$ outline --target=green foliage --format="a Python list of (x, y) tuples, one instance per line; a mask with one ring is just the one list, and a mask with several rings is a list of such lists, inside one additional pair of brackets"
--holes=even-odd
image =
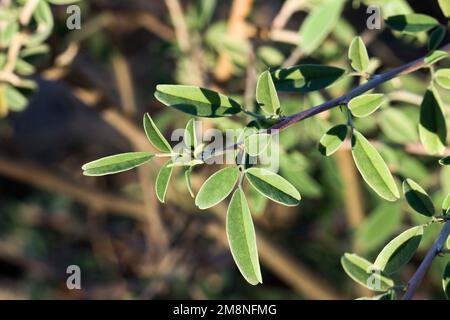
[(154, 156), (153, 154), (146, 152), (131, 152), (127, 153), (109, 156), (86, 164), (82, 166), (83, 174), (87, 176), (101, 176), (113, 174), (126, 171), (137, 167), (151, 160)]
[(391, 173), (383, 159), (377, 151), (362, 134), (355, 130), (353, 133), (352, 142), (352, 154), (356, 165), (363, 178), (372, 189), (383, 198), (389, 201), (395, 201), (400, 198), (399, 191)]
[(384, 96), (383, 94), (367, 94), (365, 95), (359, 96), (352, 99), (348, 104), (349, 109), (350, 109), (352, 114), (356, 117), (364, 117), (368, 116), (377, 110), (381, 106), (383, 102)]
[(369, 65), (369, 57), (364, 43), (360, 37), (355, 37), (351, 43), (349, 48), (348, 57), (351, 63), (352, 68), (359, 72), (366, 72)]
[(333, 127), (326, 132), (321, 139), (319, 143), (319, 150), (322, 154), (326, 156), (330, 156), (336, 152), (340, 148), (342, 144), (345, 140), (348, 134), (349, 130), (348, 125), (338, 125)]
[(163, 203), (165, 202), (165, 197), (170, 180), (173, 170), (172, 161), (170, 160), (165, 163), (160, 170), (158, 175), (156, 179), (156, 186), (155, 188), (157, 197), (160, 202)]
[(250, 184), (259, 192), (263, 195), (272, 200), (278, 203), (288, 206), (293, 206), (298, 205), (301, 199), (300, 194), (295, 187), (282, 177), (270, 171), (264, 169), (258, 168), (251, 168), (246, 170), (245, 175)]
[(440, 154), (444, 150), (447, 136), (447, 131), (445, 118), (441, 100), (437, 92), (434, 88), (430, 88), (426, 92), (421, 105), (419, 129), (420, 140), (428, 152), (432, 154)]
[(162, 152), (168, 153), (172, 153), (172, 149), (170, 145), (163, 135), (161, 133), (148, 113), (144, 115), (144, 118), (143, 123), (145, 132), (150, 143), (157, 149)]
[(310, 64), (305, 64), (303, 65), (295, 66), (288, 68), (279, 69), (272, 73), (272, 76), (277, 90), (291, 92), (309, 92), (319, 90), (327, 87), (340, 78), (345, 72), (343, 69), (335, 67)]
[(276, 89), (270, 72), (265, 70), (258, 79), (256, 93), (256, 98), (259, 104), (263, 111), (270, 115), (275, 115), (279, 113), (280, 107), (280, 103)]
[(408, 203), (415, 211), (423, 215), (430, 217), (434, 215), (435, 209), (433, 203), (431, 199), (423, 188), (417, 183), (411, 179), (406, 179), (403, 183), (403, 192)]
[(450, 69), (440, 69), (436, 71), (435, 76), (435, 80), (438, 85), (445, 89), (450, 89)]
[(214, 118), (233, 115), (242, 111), (241, 106), (234, 100), (224, 95), (208, 89), (191, 86), (179, 85), (158, 85), (156, 88), (155, 97), (162, 103), (166, 105), (188, 114), (200, 117)]
[(228, 167), (217, 172), (207, 179), (202, 186), (199, 191), (195, 199), (195, 204), (202, 210), (210, 208), (214, 206), (222, 201), (229, 195), (230, 195), (238, 179), (239, 173), (239, 169), (236, 167)]
[(228, 208), (226, 222), (226, 230), (231, 252), (236, 263), (241, 273), (250, 284), (255, 285), (262, 282), (262, 278), (259, 264), (255, 232), (251, 215), (245, 195), (241, 188), (238, 188), (234, 193)]
[(427, 31), (435, 27), (439, 24), (435, 18), (422, 14), (408, 14), (404, 15), (399, 15), (388, 17), (385, 22), (388, 26), (394, 30), (403, 32), (412, 33), (422, 32)]
[(407, 230), (388, 243), (379, 254), (373, 264), (385, 273), (389, 275), (394, 273), (404, 265), (410, 261), (419, 246), (423, 233), (423, 226), (418, 226)]
[[(361, 257), (355, 254), (346, 253), (342, 256), (341, 260), (341, 264), (344, 270), (347, 274), (352, 279), (359, 284), (371, 290), (378, 291), (385, 291), (393, 287), (394, 283), (392, 279), (390, 279), (381, 273), (374, 273), (375, 269), (373, 268), (373, 264)], [(375, 283), (379, 284), (379, 286), (374, 286)]]

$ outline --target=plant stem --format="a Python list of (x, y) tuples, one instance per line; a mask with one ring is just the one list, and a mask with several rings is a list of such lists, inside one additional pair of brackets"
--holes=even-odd
[(447, 221), (441, 231), (437, 239), (431, 248), (430, 248), (421, 264), (412, 277), (409, 281), (407, 286), (407, 290), (404, 296), (403, 295), (403, 300), (411, 300), (417, 288), (421, 282), (424, 277), (426, 272), (432, 263), (435, 257), (441, 252), (444, 247), (446, 241), (450, 234), (450, 221)]
[[(298, 113), (288, 117), (274, 125), (271, 129), (283, 130), (292, 125), (301, 121), (345, 103), (358, 96), (366, 92), (375, 88), (379, 85), (399, 76), (409, 74), (420, 69), (428, 66), (425, 60), (425, 56), (416, 60), (391, 70), (385, 73), (376, 76), (367, 82), (355, 88), (346, 94), (304, 111)], [(450, 44), (445, 45), (440, 50), (450, 53)]]

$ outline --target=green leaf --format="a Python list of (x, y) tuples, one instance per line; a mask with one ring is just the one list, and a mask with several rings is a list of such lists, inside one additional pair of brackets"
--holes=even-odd
[(195, 204), (202, 210), (210, 208), (214, 206), (224, 200), (232, 191), (238, 179), (239, 173), (239, 169), (233, 166), (218, 171), (208, 178), (202, 186), (199, 191), (197, 195), (195, 200)]
[(400, 198), (399, 192), (392, 175), (384, 161), (377, 151), (362, 134), (355, 130), (352, 139), (352, 152), (353, 158), (358, 169), (367, 184), (379, 195), (383, 198), (389, 201), (395, 201)]
[(388, 26), (392, 29), (397, 31), (409, 33), (414, 33), (427, 31), (439, 25), (439, 22), (434, 18), (428, 15), (412, 13), (412, 14), (401, 15), (397, 15), (388, 17), (385, 21)]
[(146, 152), (133, 152), (129, 153), (125, 153), (106, 157), (86, 164), (82, 166), (83, 174), (86, 176), (100, 176), (112, 174), (126, 171), (132, 169), (141, 165), (151, 160), (154, 156), (153, 154)]
[(403, 183), (403, 192), (408, 203), (414, 210), (423, 215), (430, 217), (434, 215), (435, 209), (432, 201), (426, 192), (421, 186), (411, 179), (406, 179)]
[(442, 281), (443, 289), (447, 299), (450, 300), (450, 262), (447, 262), (447, 264), (444, 270), (443, 276), (442, 277)]
[(265, 70), (260, 76), (257, 83), (256, 92), (256, 99), (263, 111), (271, 115), (275, 115), (279, 113), (280, 107), (280, 103), (276, 89), (270, 72)]
[(340, 78), (345, 72), (345, 70), (336, 67), (310, 64), (306, 64), (295, 66), (289, 68), (279, 69), (273, 72), (272, 75), (277, 90), (289, 92), (300, 92), (304, 93), (324, 89)]
[(439, 26), (434, 30), (431, 32), (428, 42), (428, 50), (430, 50), (430, 51), (438, 49), (445, 37), (447, 32), (445, 27)]
[(238, 188), (234, 193), (228, 208), (226, 222), (226, 230), (231, 252), (234, 260), (244, 278), (251, 284), (255, 285), (262, 282), (262, 278), (260, 268), (256, 240), (255, 231), (251, 215), (245, 195), (241, 188)]
[(359, 247), (360, 245), (365, 252), (368, 252), (378, 248), (401, 226), (402, 215), (400, 202), (393, 203), (385, 202), (380, 205), (372, 212), (368, 216), (364, 221), (361, 226), (356, 229), (355, 238)]
[(375, 296), (369, 297), (362, 297), (355, 300), (395, 300), (395, 295), (393, 290), (389, 290), (389, 291)]
[(435, 80), (437, 84), (443, 88), (448, 89), (450, 89), (450, 69), (440, 69), (436, 71), (435, 76)]
[(355, 37), (352, 41), (349, 48), (348, 57), (350, 59), (351, 65), (353, 69), (359, 72), (366, 72), (369, 64), (369, 58), (366, 47), (364, 43), (360, 37)]
[(419, 127), (419, 133), (420, 139), (426, 150), (431, 154), (441, 154), (445, 148), (447, 132), (445, 117), (441, 101), (435, 89), (429, 88), (425, 94), (421, 105)]
[(448, 194), (445, 198), (442, 203), (442, 213), (445, 215), (449, 213), (450, 207), (450, 194)]
[(384, 96), (383, 94), (368, 94), (353, 98), (348, 104), (349, 109), (350, 109), (352, 114), (356, 117), (361, 117), (359, 118), (365, 117), (371, 114), (377, 110), (381, 106), (383, 102)]
[(242, 111), (242, 109), (239, 103), (224, 95), (211, 90), (198, 87), (181, 85), (158, 85), (156, 89), (155, 96), (160, 102), (166, 105), (188, 114), (200, 117), (214, 118), (234, 115)]
[(341, 15), (345, 2), (344, 0), (328, 0), (319, 5), (313, 7), (314, 8), (304, 21), (299, 31), (300, 41), (300, 46), (306, 54), (310, 54), (316, 50), (324, 41), (336, 25)]
[(394, 286), (394, 282), (390, 279), (385, 276), (380, 272), (373, 272), (377, 271), (374, 267), (372, 263), (361, 257), (355, 254), (345, 253), (341, 259), (341, 264), (344, 270), (348, 276), (356, 282), (365, 287), (371, 290), (376, 291), (385, 291)]
[(450, 156), (447, 156), (447, 157), (440, 159), (439, 162), (441, 165), (446, 165), (444, 166), (450, 165)]
[(186, 185), (190, 195), (191, 195), (192, 198), (195, 198), (195, 194), (193, 190), (191, 179), (192, 167), (188, 167), (190, 168), (186, 169), (184, 174), (185, 178)]
[(441, 10), (446, 17), (450, 17), (450, 0), (438, 0), (439, 5)]
[(336, 152), (340, 147), (345, 140), (348, 134), (348, 130), (349, 130), (347, 125), (337, 125), (328, 130), (322, 137), (319, 143), (319, 150), (323, 156), (330, 156)]
[(449, 55), (447, 52), (439, 50), (435, 50), (429, 53), (428, 53), (424, 60), (427, 65), (431, 65), (443, 59), (448, 57)]
[(251, 168), (246, 170), (245, 174), (247, 179), (254, 188), (263, 195), (272, 200), (278, 203), (288, 206), (293, 206), (298, 205), (301, 199), (301, 195), (294, 186), (282, 177), (272, 172), (265, 169), (257, 168)]
[(168, 160), (160, 170), (156, 180), (156, 184), (155, 188), (157, 197), (158, 199), (161, 203), (165, 203), (165, 197), (170, 180), (172, 174), (173, 168), (173, 166), (171, 166), (172, 162), (171, 160)]
[(394, 273), (404, 265), (408, 263), (415, 253), (420, 244), (424, 230), (422, 226), (417, 226), (405, 231), (388, 243), (379, 254), (374, 263), (379, 269), (389, 275)]
[(147, 112), (144, 116), (143, 123), (144, 129), (148, 139), (153, 146), (160, 151), (166, 153), (171, 153), (172, 149), (170, 145), (163, 135), (162, 134), (148, 113)]
[(194, 152), (197, 148), (198, 144), (198, 136), (195, 119), (190, 119), (185, 129), (184, 142), (190, 152)]
[(245, 150), (250, 156), (254, 156), (255, 157), (259, 155), (265, 151), (268, 147), (271, 141), (271, 135), (266, 133), (255, 133), (257, 134), (252, 134), (245, 138), (244, 142), (244, 146)]

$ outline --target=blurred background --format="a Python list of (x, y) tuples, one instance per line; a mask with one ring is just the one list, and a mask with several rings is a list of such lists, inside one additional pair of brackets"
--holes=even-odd
[[(224, 224), (226, 203), (205, 212), (199, 212), (185, 187), (183, 171), (175, 171), (165, 206), (158, 203), (153, 185), (161, 163), (155, 162), (135, 170), (107, 177), (93, 178), (82, 177), (81, 164), (104, 156), (129, 151), (153, 151), (144, 134), (141, 123), (143, 114), (148, 111), (168, 138), (173, 129), (184, 127), (190, 118), (157, 102), (153, 95), (156, 84), (177, 83), (203, 86), (226, 93), (253, 107), (256, 75), (267, 69), (303, 63), (316, 63), (348, 67), (347, 49), (354, 36), (361, 35), (369, 50), (373, 70), (387, 70), (426, 54), (426, 38), (399, 36), (387, 30), (367, 30), (367, 2), (380, 5), (384, 13), (412, 11), (428, 14), (448, 24), (435, 1), (348, 1), (341, 16), (323, 42), (312, 48), (302, 42), (298, 31), (307, 14), (323, 1), (315, 0), (164, 0), (94, 0), (78, 2), (81, 9), (81, 30), (68, 30), (66, 6), (52, 6), (56, 25), (48, 41), (50, 52), (33, 61), (38, 71), (31, 77), (40, 85), (23, 112), (9, 114), (0, 120), (0, 299), (346, 299), (370, 294), (346, 277), (340, 265), (340, 257), (345, 252), (356, 252), (371, 260), (392, 237), (408, 226), (421, 221), (420, 216), (410, 211), (402, 200), (388, 205), (366, 187), (353, 164), (350, 151), (344, 149), (331, 158), (323, 158), (317, 150), (317, 141), (330, 126), (343, 120), (337, 109), (296, 125), (282, 134), (281, 173), (301, 191), (303, 199), (299, 207), (290, 208), (250, 199), (255, 220), (264, 284), (254, 287), (246, 283), (235, 266), (228, 248)], [(406, 176), (417, 180), (437, 201), (450, 191), (450, 171), (437, 165), (437, 158), (426, 155), (417, 138), (418, 105), (429, 81), (428, 73), (419, 72), (383, 85), (396, 107), (393, 113), (385, 108), (372, 117), (357, 120), (356, 126), (374, 141), (398, 179)], [(297, 112), (343, 93), (356, 84), (351, 78), (323, 92), (281, 96), (285, 114)], [(437, 258), (417, 294), (417, 298), (443, 298), (441, 276), (445, 258)], [(420, 251), (397, 279), (405, 284), (417, 267), (438, 231), (428, 227)], [(81, 290), (68, 290), (66, 268), (77, 264), (81, 269)], [(245, 125), (245, 118), (205, 120), (206, 127), (231, 128)], [(213, 166), (195, 172), (194, 189), (198, 189), (207, 174), (219, 169)], [(448, 105), (450, 98), (443, 94), (443, 98)]]

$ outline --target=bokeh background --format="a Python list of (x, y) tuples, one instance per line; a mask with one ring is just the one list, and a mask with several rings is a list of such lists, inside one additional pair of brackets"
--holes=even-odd
[[(264, 280), (264, 285), (252, 287), (241, 278), (228, 249), (224, 224), (226, 203), (206, 212), (199, 212), (185, 188), (183, 171), (176, 171), (165, 206), (157, 202), (153, 185), (160, 163), (154, 162), (137, 170), (101, 178), (83, 177), (80, 167), (84, 163), (107, 155), (136, 150), (152, 150), (141, 127), (143, 113), (149, 112), (168, 137), (173, 129), (184, 127), (189, 118), (158, 103), (152, 95), (158, 83), (176, 83), (200, 85), (224, 92), (251, 104), (255, 74), (267, 69), (301, 62), (348, 66), (346, 51), (353, 37), (360, 34), (367, 45), (374, 64), (385, 71), (426, 54), (426, 38), (400, 37), (387, 30), (367, 30), (366, 5), (348, 1), (338, 24), (319, 48), (309, 55), (303, 52), (298, 30), (308, 12), (321, 1), (297, 1), (302, 10), (292, 13), (288, 22), (280, 11), (284, 0), (231, 1), (199, 0), (93, 0), (79, 2), (82, 9), (82, 30), (69, 31), (66, 27), (67, 12), (64, 6), (53, 7), (56, 24), (50, 40), (51, 53), (35, 61), (39, 72), (32, 78), (40, 83), (26, 110), (0, 119), (0, 299), (346, 299), (369, 294), (352, 282), (342, 270), (339, 260), (343, 252), (357, 252), (369, 258), (375, 257), (380, 248), (403, 229), (421, 220), (418, 215), (409, 211), (404, 202), (386, 204), (367, 188), (354, 167), (349, 150), (343, 150), (330, 158), (323, 158), (316, 149), (321, 134), (340, 118), (338, 109), (292, 127), (282, 135), (283, 144), (290, 153), (282, 158), (282, 173), (298, 187), (304, 197), (299, 207), (288, 208), (272, 203), (252, 203)], [(386, 120), (384, 112), (356, 122), (356, 126), (374, 141), (398, 178), (409, 176), (421, 183), (436, 200), (450, 191), (450, 172), (437, 166), (437, 158), (427, 156), (418, 142), (416, 128), (406, 125), (406, 129)], [(417, 124), (418, 106), (430, 79), (424, 71), (385, 84), (384, 89), (392, 94), (405, 119)], [(281, 96), (285, 113), (296, 112), (343, 93), (356, 84), (348, 81), (319, 94)], [(437, 258), (416, 296), (420, 298), (443, 298), (440, 280), (445, 258)], [(447, 24), (435, 1), (395, 1), (371, 1), (406, 8), (433, 16)], [(406, 282), (417, 267), (434, 238), (436, 230), (429, 228), (415, 257), (397, 279)], [(79, 265), (82, 272), (82, 290), (67, 290), (68, 265)], [(204, 121), (207, 127), (227, 128), (246, 124), (244, 118)], [(206, 175), (218, 169), (210, 167), (195, 172), (194, 186), (197, 190)]]

